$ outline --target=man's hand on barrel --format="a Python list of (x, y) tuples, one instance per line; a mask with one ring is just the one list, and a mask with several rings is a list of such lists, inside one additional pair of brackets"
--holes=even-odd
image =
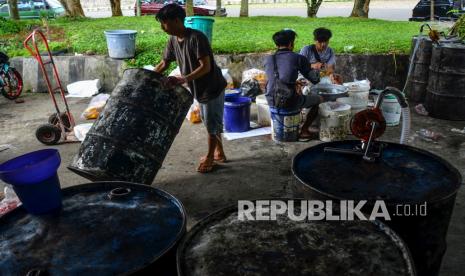
[(187, 82), (186, 78), (182, 76), (170, 76), (164, 79), (164, 85), (168, 87), (174, 87), (174, 86), (183, 84)]

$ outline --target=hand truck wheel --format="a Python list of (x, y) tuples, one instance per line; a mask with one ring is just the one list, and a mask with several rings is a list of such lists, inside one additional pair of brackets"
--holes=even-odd
[(53, 145), (57, 144), (61, 137), (61, 130), (58, 126), (51, 124), (43, 124), (38, 127), (36, 131), (36, 138), (42, 143), (46, 145)]
[[(60, 117), (66, 129), (69, 129), (71, 126), (71, 122), (70, 124), (69, 118), (65, 112), (61, 112), (60, 115)], [(58, 122), (59, 124), (57, 113), (52, 113), (54, 114), (50, 115), (48, 120), (49, 124), (56, 125), (58, 126)]]

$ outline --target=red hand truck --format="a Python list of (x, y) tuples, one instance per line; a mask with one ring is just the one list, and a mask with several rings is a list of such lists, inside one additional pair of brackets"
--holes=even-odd
[[(38, 62), (44, 76), (48, 90), (50, 96), (54, 105), (56, 112), (50, 116), (47, 124), (43, 124), (38, 127), (36, 131), (36, 138), (44, 144), (49, 145), (57, 144), (61, 140), (64, 142), (75, 142), (77, 141), (74, 136), (74, 131), (75, 121), (70, 111), (60, 79), (46, 38), (44, 34), (39, 29), (35, 29), (24, 41), (24, 46)], [(59, 91), (65, 107), (65, 111), (61, 113), (54, 94)], [(52, 87), (52, 85), (46, 69), (45, 65), (51, 65), (53, 72), (53, 76), (57, 87)], [(42, 57), (39, 52), (37, 35), (45, 47), (48, 54), (48, 56)]]

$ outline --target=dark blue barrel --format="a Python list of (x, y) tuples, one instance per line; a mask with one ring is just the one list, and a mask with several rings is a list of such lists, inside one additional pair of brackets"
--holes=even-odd
[(93, 181), (100, 181), (117, 180), (148, 184), (151, 184), (180, 128), (193, 100), (192, 96), (187, 90), (180, 86), (173, 88), (163, 86), (162, 76), (152, 71), (140, 69), (129, 69), (124, 72), (122, 79), (114, 89), (104, 109), (88, 133), (77, 154), (68, 168), (73, 171)]
[(465, 44), (451, 43), (433, 47), (431, 63), (429, 74), (429, 79), (425, 102), (425, 106), (431, 117), (447, 120), (452, 120), (465, 121), (465, 58)]
[[(272, 275), (313, 276), (344, 275), (352, 276), (367, 275), (415, 275), (414, 266), (407, 248), (403, 242), (389, 227), (378, 221), (364, 221), (356, 220), (348, 221), (304, 220), (297, 221), (290, 219), (287, 213), (277, 215), (277, 220), (238, 220), (238, 204), (218, 211), (196, 224), (186, 235), (178, 246), (177, 255), (178, 275), (183, 276), (251, 275), (264, 276)], [(305, 207), (302, 207), (303, 200), (292, 200), (295, 208), (293, 214), (300, 214)], [(274, 199), (279, 200), (290, 206), (289, 199)]]
[(226, 132), (244, 132), (250, 130), (250, 113), (251, 99), (247, 97), (239, 97), (235, 97), (225, 98), (224, 109), (224, 125)]
[(97, 182), (63, 189), (63, 208), (59, 214), (38, 217), (28, 215), (24, 208), (20, 207), (0, 218), (0, 231), (2, 238), (0, 244), (0, 266), (2, 275), (25, 275), (29, 272), (41, 272), (45, 274), (31, 274), (33, 275), (126, 275), (134, 273), (145, 273), (151, 275), (171, 275), (176, 272), (175, 252), (178, 242), (185, 232), (186, 218), (184, 208), (178, 200), (166, 192), (144, 185), (121, 182)]
[[(392, 143), (386, 143), (381, 158), (375, 163), (365, 162), (361, 156), (329, 152), (324, 151), (325, 147), (352, 149), (361, 142), (357, 141), (338, 141), (340, 142), (323, 143), (306, 149), (297, 154), (293, 159), (292, 170), (297, 180), (293, 188), (295, 196), (312, 199), (353, 200), (367, 200), (364, 211), (371, 214), (375, 200), (385, 200), (391, 219), (384, 222), (396, 231), (409, 247), (413, 257), (418, 275), (437, 275), (446, 249), (446, 236), (457, 192), (462, 182), (460, 173), (446, 161), (435, 155), (423, 150), (408, 146)], [(426, 204), (426, 214), (420, 209)]]

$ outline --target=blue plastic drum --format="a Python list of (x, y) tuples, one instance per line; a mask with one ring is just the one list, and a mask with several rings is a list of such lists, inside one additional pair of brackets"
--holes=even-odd
[(57, 173), (61, 160), (59, 153), (56, 149), (46, 149), (29, 153), (10, 160), (0, 165), (0, 179), (7, 183), (12, 185), (15, 192), (18, 196), (26, 210), (32, 214), (43, 214), (57, 210), (61, 208), (61, 201), (60, 184)]

